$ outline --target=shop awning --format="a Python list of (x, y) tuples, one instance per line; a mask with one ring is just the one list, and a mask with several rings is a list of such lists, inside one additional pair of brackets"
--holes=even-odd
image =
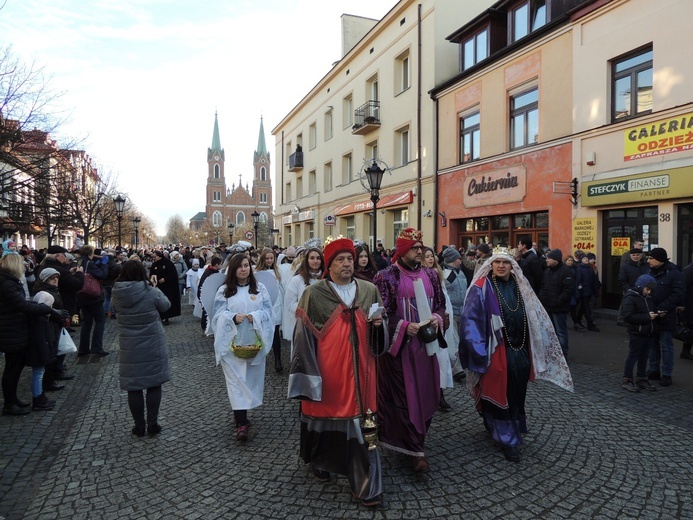
[[(383, 196), (377, 204), (378, 208), (382, 208), (412, 203), (413, 199), (413, 195), (411, 191), (404, 192)], [(349, 204), (347, 205), (337, 206), (334, 211), (334, 216), (345, 215), (359, 212), (372, 211), (373, 205), (370, 200)]]

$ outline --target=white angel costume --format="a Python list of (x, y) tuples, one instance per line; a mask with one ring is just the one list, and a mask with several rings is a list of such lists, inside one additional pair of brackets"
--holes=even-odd
[[(193, 314), (196, 317), (201, 318), (202, 314), (202, 308), (199, 300), (197, 296), (197, 292), (200, 278), (201, 278), (204, 271), (203, 269), (198, 267), (197, 271), (191, 267), (186, 273), (186, 287), (189, 291), (188, 296), (190, 305), (194, 305)], [(197, 260), (192, 261), (196, 262)]]
[[(263, 403), (265, 367), (265, 357), (271, 348), (274, 329), (274, 320), (271, 300), (268, 292), (263, 284), (258, 283), (259, 294), (250, 294), (248, 286), (239, 286), (236, 294), (227, 299), (224, 295), (227, 285), (221, 285), (216, 294), (214, 304), (214, 314), (210, 323), (215, 337), (214, 345), (217, 364), (221, 364), (225, 376), (229, 400), (233, 410), (249, 410), (259, 406)], [(261, 350), (252, 359), (243, 359), (236, 356), (231, 349), (232, 343), (236, 345), (252, 345), (258, 342), (262, 345)], [(248, 319), (237, 325), (234, 321), (236, 314), (250, 314), (253, 318), (252, 324)]]

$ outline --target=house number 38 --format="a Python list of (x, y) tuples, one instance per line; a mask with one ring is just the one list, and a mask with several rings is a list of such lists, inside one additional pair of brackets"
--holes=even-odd
[(671, 220), (671, 216), (670, 213), (661, 213), (660, 216), (660, 222), (668, 222)]

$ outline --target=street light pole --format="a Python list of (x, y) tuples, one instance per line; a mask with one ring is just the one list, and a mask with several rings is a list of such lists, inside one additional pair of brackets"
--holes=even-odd
[(142, 219), (138, 216), (132, 219), (132, 221), (134, 226), (135, 236), (135, 253), (138, 249), (138, 233), (139, 225)]
[(233, 237), (235, 225), (232, 221), (228, 224), (229, 240), (229, 246), (231, 246), (233, 242)]
[(255, 240), (255, 249), (259, 248), (258, 247), (258, 230), (259, 220), (260, 214), (255, 210), (251, 215), (253, 219), (254, 226)]
[(116, 211), (116, 215), (118, 223), (118, 245), (119, 249), (122, 248), (121, 241), (121, 228), (124, 209), (126, 199), (119, 194), (114, 200)]
[(377, 246), (377, 203), (379, 200), (379, 193), (381, 186), (383, 176), (386, 171), (379, 167), (376, 160), (374, 158), (373, 162), (365, 172), (371, 194), (370, 199), (373, 205), (373, 222), (372, 226), (373, 230), (372, 232), (373, 236), (373, 251)]

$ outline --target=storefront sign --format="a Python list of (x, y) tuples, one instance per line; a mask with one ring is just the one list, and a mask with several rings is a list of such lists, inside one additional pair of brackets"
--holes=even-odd
[(523, 165), (510, 168), (486, 172), (466, 177), (464, 184), (464, 205), (468, 208), (522, 201), (526, 193), (526, 170)]
[(642, 126), (629, 128), (624, 131), (624, 160), (629, 161), (689, 150), (693, 150), (693, 113), (689, 113), (674, 118), (658, 121)]
[(597, 218), (589, 217), (591, 218), (579, 218), (573, 220), (573, 230), (572, 251), (581, 250), (586, 253), (591, 252), (596, 254), (597, 230)]
[(655, 172), (582, 183), (582, 206), (594, 206), (628, 202), (639, 202), (684, 197), (693, 195), (693, 166), (664, 170)]
[[(410, 191), (382, 196), (376, 207), (380, 209), (388, 207), (411, 203), (413, 199), (413, 195), (411, 191)], [(369, 200), (336, 207), (333, 215), (338, 216), (368, 211), (372, 211), (373, 207), (373, 203)]]
[(630, 241), (630, 237), (613, 237), (611, 240), (611, 256), (621, 256), (627, 252), (631, 249)]

